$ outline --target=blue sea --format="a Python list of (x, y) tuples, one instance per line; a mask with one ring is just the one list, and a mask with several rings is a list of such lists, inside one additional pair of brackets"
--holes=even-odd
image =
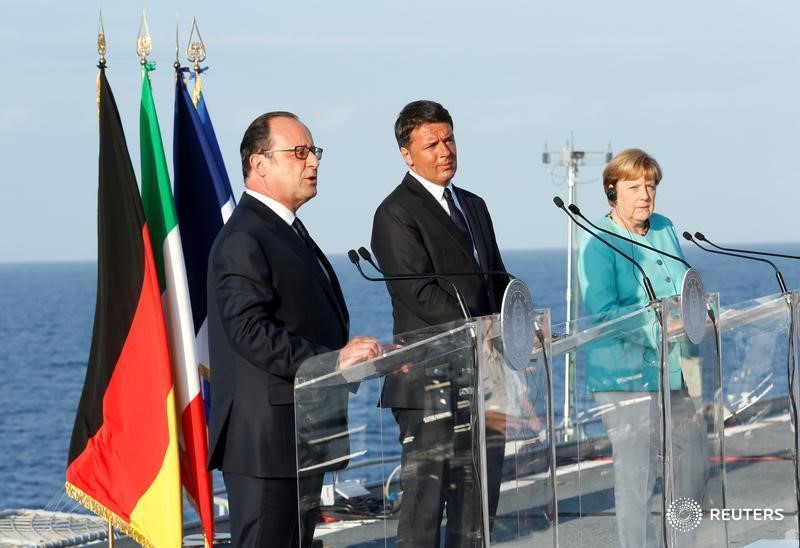
[[(96, 286), (96, 263), (0, 264), (0, 431), (0, 509), (26, 507), (32, 508), (57, 507), (62, 499), (66, 460), (72, 426), (84, 378), (91, 337)], [(694, 248), (685, 250), (688, 261), (702, 274), (707, 291), (720, 291), (722, 306), (778, 292), (778, 286), (773, 272), (767, 265), (709, 254)], [(566, 254), (565, 250), (511, 250), (503, 253), (507, 269), (529, 285), (537, 308), (550, 308), (554, 325), (565, 320)], [(331, 257), (341, 281), (351, 314), (351, 334), (370, 334), (387, 339), (391, 333), (391, 312), (384, 284), (364, 281), (355, 271), (345, 255)], [(789, 288), (800, 288), (800, 261), (777, 260)], [(800, 255), (800, 243), (748, 246), (753, 249)], [(555, 378), (556, 388), (562, 380)]]

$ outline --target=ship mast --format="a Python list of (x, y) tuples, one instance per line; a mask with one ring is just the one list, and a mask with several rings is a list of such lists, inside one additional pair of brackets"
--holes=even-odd
[[(579, 295), (577, 261), (578, 246), (577, 225), (568, 217), (567, 236), (567, 266), (565, 335), (569, 335), (572, 330), (571, 323), (579, 317)], [(594, 151), (576, 150), (573, 135), (561, 151), (559, 165), (567, 169), (567, 179), (568, 193), (566, 202), (568, 206), (572, 204), (577, 204), (577, 192), (579, 168), (587, 163), (588, 159), (599, 157), (604, 158), (604, 163), (608, 163), (611, 159), (610, 142), (607, 151)], [(575, 406), (575, 352), (569, 352), (565, 354), (564, 372), (564, 415), (562, 423), (563, 441), (570, 440), (575, 434), (571, 416)], [(550, 165), (553, 161), (552, 154), (545, 144), (545, 150), (542, 156), (543, 164)]]

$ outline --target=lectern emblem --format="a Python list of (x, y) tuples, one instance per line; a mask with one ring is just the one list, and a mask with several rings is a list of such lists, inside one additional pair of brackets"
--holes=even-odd
[(690, 341), (695, 344), (699, 344), (704, 337), (707, 314), (705, 304), (705, 294), (703, 282), (698, 272), (690, 267), (684, 276), (681, 288), (681, 309), (683, 320), (685, 333)]
[(508, 284), (503, 297), (501, 311), (501, 336), (503, 344), (504, 356), (510, 367), (516, 370), (522, 370), (527, 367), (531, 359), (534, 341), (534, 316), (532, 299), (528, 288), (522, 281), (515, 279)]

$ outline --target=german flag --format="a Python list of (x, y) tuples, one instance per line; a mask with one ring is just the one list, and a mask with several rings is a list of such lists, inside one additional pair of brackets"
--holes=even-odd
[(98, 256), (97, 295), (92, 341), (85, 382), (74, 425), (66, 470), (66, 490), (68, 494), (145, 546), (180, 547), (182, 538), (181, 485), (180, 480), (174, 391), (157, 273), (139, 193), (117, 108), (102, 64), (98, 80), (99, 126)]

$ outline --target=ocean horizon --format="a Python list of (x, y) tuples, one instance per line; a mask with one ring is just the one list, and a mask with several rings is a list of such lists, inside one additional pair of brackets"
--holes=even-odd
[[(0, 351), (0, 373), (4, 381), (0, 390), (0, 435), (3, 458), (0, 462), (0, 509), (49, 507), (62, 498), (67, 452), (75, 413), (83, 384), (90, 345), (96, 289), (96, 261), (79, 261), (0, 263)], [(722, 306), (780, 292), (774, 274), (767, 264), (709, 254), (696, 248), (683, 247), (687, 260), (702, 274), (707, 292), (720, 292)], [(562, 249), (510, 250), (502, 252), (507, 270), (529, 285), (536, 308), (550, 308), (554, 326), (565, 321), (566, 251)], [(391, 310), (384, 284), (369, 282), (361, 278), (344, 254), (331, 254), (332, 263), (340, 279), (351, 315), (351, 335), (369, 334), (385, 340), (391, 336)], [(790, 288), (800, 288), (800, 261), (775, 259)], [(800, 255), (800, 243), (771, 243), (741, 245), (751, 249)]]

